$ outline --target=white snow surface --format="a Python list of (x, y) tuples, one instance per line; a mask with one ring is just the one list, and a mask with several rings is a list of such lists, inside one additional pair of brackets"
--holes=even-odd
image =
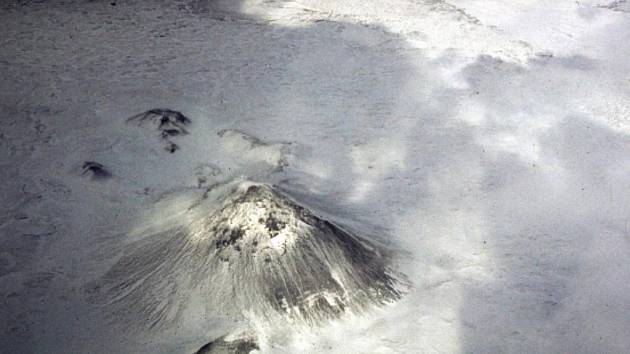
[[(204, 192), (201, 187), (238, 178), (274, 184), (335, 220), (383, 240), (398, 248), (397, 263), (414, 287), (401, 301), (366, 315), (344, 318), (319, 328), (294, 327), (257, 322), (233, 324), (255, 330), (262, 353), (626, 353), (630, 351), (630, 62), (630, 8), (625, 0), (383, 0), (189, 0), (167, 1), (13, 0), (0, 3), (0, 276), (0, 353), (189, 353), (225, 333), (231, 319), (206, 318), (191, 311), (190, 320), (155, 333), (127, 331), (102, 308), (86, 302), (85, 284), (101, 276), (116, 260), (119, 253), (147, 228), (162, 228), (181, 221), (182, 211)], [(171, 138), (181, 148), (173, 154), (166, 152), (156, 130), (126, 123), (127, 118), (152, 108), (171, 108), (190, 117), (189, 134)], [(102, 163), (113, 177), (97, 180), (81, 173), (84, 160)]]

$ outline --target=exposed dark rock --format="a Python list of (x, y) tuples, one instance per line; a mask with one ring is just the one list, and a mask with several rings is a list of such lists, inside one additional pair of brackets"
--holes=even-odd
[(149, 121), (153, 123), (158, 125), (159, 128), (163, 128), (171, 126), (176, 126), (181, 127), (181, 126), (190, 124), (191, 120), (180, 112), (168, 109), (155, 108), (133, 116), (128, 119), (129, 122), (133, 121), (137, 121), (139, 125), (143, 124), (145, 122)]
[(248, 336), (244, 336), (230, 340), (225, 336), (217, 339), (205, 345), (195, 352), (195, 354), (249, 354), (253, 350), (260, 349), (254, 338)]
[(179, 129), (166, 129), (162, 130), (162, 138), (165, 139), (170, 138), (168, 137), (184, 134), (184, 131), (183, 131)]
[(164, 146), (165, 150), (171, 153), (173, 153), (179, 149), (179, 147), (177, 144), (170, 142), (169, 142)]
[(101, 164), (97, 162), (91, 161), (85, 161), (82, 166), (82, 175), (90, 175), (94, 179), (106, 179), (111, 177), (111, 173)]
[(159, 135), (165, 144), (166, 151), (173, 153), (179, 149), (179, 146), (171, 141), (170, 138), (188, 134), (188, 130), (184, 127), (191, 123), (191, 120), (180, 112), (168, 109), (156, 108), (133, 116), (127, 119), (127, 123), (135, 123), (139, 126), (153, 126), (160, 132)]

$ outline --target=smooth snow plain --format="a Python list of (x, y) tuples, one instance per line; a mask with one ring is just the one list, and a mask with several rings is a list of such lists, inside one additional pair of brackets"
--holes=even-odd
[[(630, 6), (623, 0), (548, 1), (536, 0), (322, 0), (34, 1), (4, 1), (0, 6), (0, 150), (0, 353), (190, 353), (237, 325), (255, 329), (263, 353), (626, 353), (630, 351), (630, 65)], [(207, 185), (238, 178), (273, 184), (342, 223), (374, 235), (397, 249), (397, 266), (414, 286), (400, 301), (359, 316), (349, 316), (318, 327), (264, 324), (254, 318), (234, 324), (230, 318), (203, 318), (194, 302), (184, 320), (160, 331), (129, 331), (125, 318), (112, 318), (107, 309), (87, 301), (86, 285), (104, 274), (144, 229), (170, 227)], [(192, 120), (187, 134), (171, 138), (180, 148), (169, 154), (156, 131), (128, 123), (126, 119), (154, 107), (179, 110)], [(101, 163), (112, 176), (95, 179), (81, 169), (86, 160)]]

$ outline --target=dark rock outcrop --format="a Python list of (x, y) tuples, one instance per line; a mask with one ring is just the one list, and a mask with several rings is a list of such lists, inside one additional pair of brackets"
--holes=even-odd
[(223, 336), (203, 346), (194, 353), (197, 354), (249, 354), (251, 351), (259, 349), (259, 347), (254, 338), (249, 336), (242, 336), (235, 338), (229, 340), (227, 336)]
[(127, 123), (135, 123), (139, 126), (143, 127), (152, 126), (158, 130), (160, 139), (164, 142), (164, 149), (172, 154), (179, 149), (179, 146), (170, 140), (174, 137), (188, 134), (188, 130), (185, 127), (191, 123), (190, 119), (180, 112), (168, 109), (156, 108), (133, 116), (127, 119)]
[(111, 177), (111, 173), (101, 164), (97, 162), (91, 161), (85, 161), (82, 166), (82, 175), (89, 175), (92, 179), (101, 180), (106, 179)]

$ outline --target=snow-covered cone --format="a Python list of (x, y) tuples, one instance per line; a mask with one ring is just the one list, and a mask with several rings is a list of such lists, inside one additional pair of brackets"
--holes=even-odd
[[(139, 311), (136, 317), (151, 327), (177, 319), (190, 296), (199, 296), (207, 306), (208, 315), (231, 315), (249, 313), (259, 318), (268, 319), (280, 315), (297, 322), (312, 324), (338, 317), (348, 312), (359, 313), (373, 306), (395, 301), (401, 296), (396, 277), (389, 267), (388, 258), (381, 248), (318, 216), (283, 193), (268, 185), (243, 182), (228, 187), (228, 191), (208, 214), (196, 212), (190, 224), (151, 234), (132, 245), (104, 277), (91, 286), (93, 298), (105, 302), (122, 312)], [(202, 202), (194, 208), (204, 208)]]

